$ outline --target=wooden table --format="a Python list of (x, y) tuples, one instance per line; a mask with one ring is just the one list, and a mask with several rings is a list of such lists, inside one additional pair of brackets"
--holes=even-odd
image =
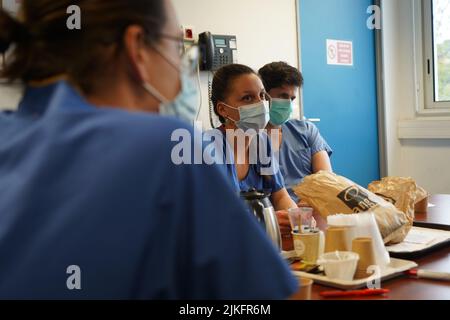
[(435, 195), (430, 197), (429, 204), (435, 205), (433, 207), (429, 207), (427, 214), (416, 214), (415, 219), (415, 225), (419, 226), (423, 226), (425, 224), (444, 230), (450, 230), (450, 195)]
[[(380, 283), (382, 287), (391, 290), (388, 296), (365, 297), (362, 299), (375, 299), (406, 300), (450, 300), (450, 282), (436, 281), (430, 280), (409, 278), (405, 276), (389, 280)], [(417, 215), (416, 218), (417, 225), (424, 226), (423, 223), (428, 223), (442, 227), (449, 230), (450, 226), (450, 195), (435, 195), (430, 198), (429, 202), (437, 206), (428, 209), (428, 214)], [(450, 246), (447, 247), (418, 259), (413, 260), (418, 264), (420, 269), (425, 269), (443, 272), (450, 272)], [(314, 284), (312, 290), (312, 300), (318, 300), (322, 299), (319, 294), (322, 291), (336, 290), (332, 288)], [(362, 298), (351, 298), (356, 300)]]

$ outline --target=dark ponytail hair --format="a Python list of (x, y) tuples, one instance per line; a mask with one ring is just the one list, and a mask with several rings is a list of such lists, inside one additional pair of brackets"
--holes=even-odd
[[(146, 42), (150, 45), (159, 41), (166, 20), (164, 0), (23, 0), (21, 6), (20, 21), (10, 16), (4, 11), (0, 9), (0, 52), (4, 52), (14, 44), (0, 77), (12, 81), (20, 79), (24, 82), (39, 80), (62, 74), (66, 75), (86, 93), (92, 91), (97, 76), (105, 76), (105, 72), (114, 65), (114, 59), (122, 48), (123, 34), (127, 27), (134, 24), (142, 27), (146, 33)], [(67, 19), (71, 16), (66, 11), (70, 5), (77, 5), (81, 10), (81, 30), (68, 30), (67, 25)]]
[(214, 108), (214, 112), (218, 117), (222, 124), (226, 120), (218, 113), (217, 106), (220, 101), (224, 101), (229, 93), (229, 91), (235, 79), (243, 75), (249, 74), (253, 74), (257, 75), (255, 71), (249, 67), (244, 65), (238, 64), (232, 64), (225, 66), (216, 71), (212, 82), (211, 99)]

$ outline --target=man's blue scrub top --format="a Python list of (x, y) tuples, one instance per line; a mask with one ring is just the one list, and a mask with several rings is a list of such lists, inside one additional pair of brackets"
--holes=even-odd
[(312, 174), (312, 158), (317, 152), (326, 151), (330, 157), (333, 151), (321, 135), (318, 129), (313, 123), (301, 120), (290, 120), (282, 126), (282, 142), (279, 155), (280, 167), (286, 188), (293, 200), (297, 202), (299, 201), (292, 188), (300, 183), (304, 177)]
[[(175, 165), (171, 160), (171, 149), (178, 142), (171, 142), (171, 133), (177, 129), (186, 129), (193, 137), (193, 129), (174, 118), (107, 108), (98, 108), (89, 104), (64, 81), (40, 88), (28, 88), (17, 112), (0, 113), (0, 299), (91, 299), (95, 298), (110, 299), (236, 299), (253, 298), (283, 299), (296, 292), (297, 282), (258, 224), (238, 198), (223, 174), (216, 166), (200, 165)], [(76, 284), (69, 266), (79, 266), (81, 290), (69, 290), (66, 282)]]

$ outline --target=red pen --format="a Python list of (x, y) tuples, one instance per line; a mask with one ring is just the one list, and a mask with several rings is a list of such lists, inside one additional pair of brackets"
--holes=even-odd
[(320, 293), (320, 296), (327, 298), (342, 297), (360, 296), (364, 296), (383, 295), (388, 293), (391, 291), (388, 289), (365, 289), (363, 290), (341, 291), (324, 291)]

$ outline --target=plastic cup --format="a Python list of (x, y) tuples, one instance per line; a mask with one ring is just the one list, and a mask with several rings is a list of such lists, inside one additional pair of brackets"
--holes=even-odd
[(312, 223), (313, 215), (314, 211), (313, 208), (309, 207), (299, 207), (301, 220), (302, 230), (302, 232), (311, 230), (313, 228)]
[(326, 276), (331, 279), (345, 281), (351, 281), (353, 280), (359, 258), (359, 254), (352, 252), (348, 252), (336, 251), (323, 254), (318, 261), (319, 264), (323, 266)]
[(298, 230), (300, 234), (301, 233), (308, 232), (312, 229), (312, 225), (313, 208), (307, 207), (301, 207), (297, 208), (292, 208), (288, 210), (288, 215), (292, 230)]
[(292, 208), (288, 210), (288, 215), (292, 230), (301, 230), (301, 211), (298, 209), (300, 208)]

